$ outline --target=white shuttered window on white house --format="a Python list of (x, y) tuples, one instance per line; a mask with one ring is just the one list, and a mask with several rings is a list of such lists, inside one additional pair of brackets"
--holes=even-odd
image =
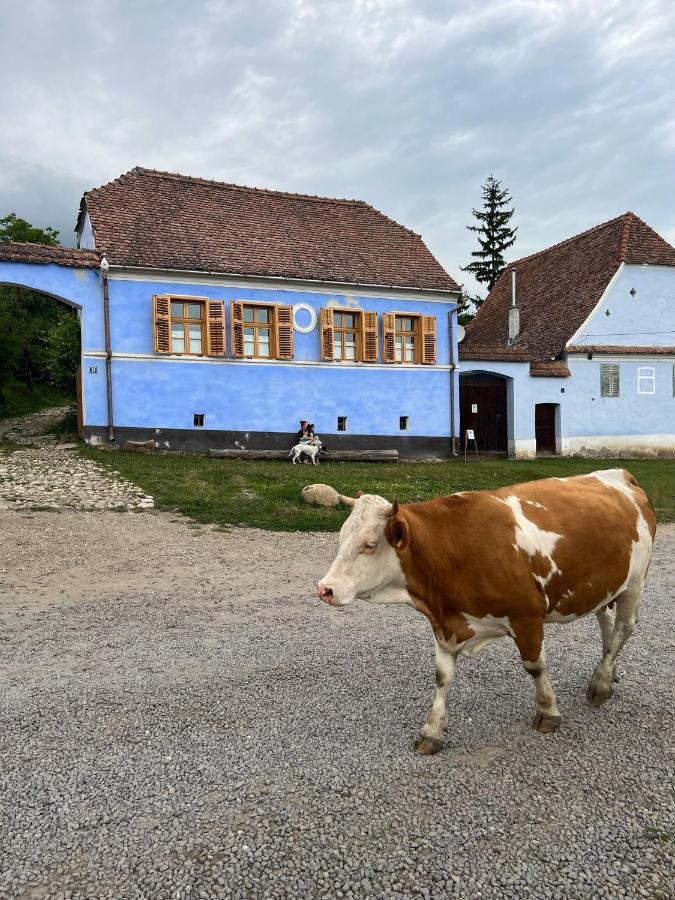
[(655, 368), (651, 367), (638, 367), (638, 394), (655, 394)]
[(601, 364), (600, 368), (601, 392), (601, 397), (619, 397), (620, 393), (620, 387), (619, 364)]

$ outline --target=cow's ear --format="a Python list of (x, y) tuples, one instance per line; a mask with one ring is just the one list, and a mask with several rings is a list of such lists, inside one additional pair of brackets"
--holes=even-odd
[(401, 514), (394, 514), (387, 520), (386, 531), (386, 536), (388, 541), (396, 550), (401, 551), (406, 549), (410, 541), (409, 525)]
[(364, 492), (362, 490), (358, 490), (356, 493), (356, 498), (361, 498), (359, 497), (364, 496)]

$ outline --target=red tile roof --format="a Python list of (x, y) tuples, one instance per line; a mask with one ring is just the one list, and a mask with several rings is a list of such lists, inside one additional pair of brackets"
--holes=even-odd
[[(627, 213), (542, 251), (509, 264), (467, 328), (466, 336), (459, 349), (460, 359), (475, 360), (550, 360), (562, 353), (568, 341), (592, 312), (621, 263), (675, 266), (675, 249), (633, 213)], [(520, 312), (520, 333), (512, 346), (508, 347), (508, 309), (511, 303), (511, 271), (515, 266), (517, 302)]]
[(539, 362), (530, 362), (529, 374), (533, 377), (569, 377), (571, 373), (567, 365), (561, 361), (543, 361)]
[(98, 268), (100, 264), (100, 255), (97, 251), (81, 250), (56, 246), (10, 241), (0, 241), (0, 261), (46, 264), (54, 264), (82, 268)]
[(458, 291), (458, 287), (425, 246), (420, 237), (362, 201), (334, 199), (246, 187), (136, 167), (112, 182), (84, 194), (80, 221), (85, 207), (90, 217), (97, 249), (105, 254), (111, 264), (166, 269), (196, 271), (447, 291)]
[(647, 346), (603, 345), (571, 345), (566, 348), (567, 353), (580, 354), (632, 354), (663, 355), (668, 356), (675, 355), (675, 346), (657, 346), (651, 345)]

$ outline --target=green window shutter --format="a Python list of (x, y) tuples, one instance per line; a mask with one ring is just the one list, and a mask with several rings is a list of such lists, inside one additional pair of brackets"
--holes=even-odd
[(602, 364), (600, 367), (601, 397), (615, 398), (620, 396), (620, 377), (618, 364)]

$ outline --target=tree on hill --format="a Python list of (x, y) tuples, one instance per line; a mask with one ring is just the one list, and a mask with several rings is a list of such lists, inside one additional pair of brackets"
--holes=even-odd
[[(473, 209), (472, 213), (479, 224), (467, 226), (468, 230), (477, 233), (479, 248), (470, 254), (475, 260), (461, 270), (473, 273), (476, 280), (491, 290), (505, 265), (503, 253), (515, 243), (517, 228), (512, 228), (509, 223), (516, 210), (507, 208), (512, 199), (506, 188), (502, 188), (500, 181), (490, 175), (482, 188), (483, 208), (479, 210)], [(483, 301), (477, 296), (471, 300), (478, 308)]]
[[(49, 386), (74, 397), (75, 375), (80, 353), (80, 329), (74, 310), (51, 298), (29, 289), (7, 285), (0, 285), (0, 413), (12, 414), (9, 396), (40, 396), (37, 386)], [(42, 229), (34, 226), (13, 212), (0, 219), (0, 240), (11, 240), (52, 245), (58, 245), (59, 232), (50, 227)]]

